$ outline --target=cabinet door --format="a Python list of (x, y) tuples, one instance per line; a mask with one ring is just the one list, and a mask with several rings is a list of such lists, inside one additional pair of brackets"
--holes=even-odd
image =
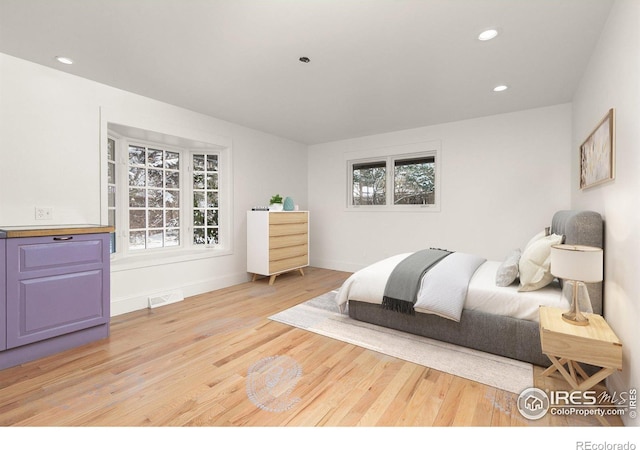
[(5, 265), (6, 257), (5, 251), (6, 247), (6, 239), (0, 239), (0, 351), (5, 350), (6, 348), (6, 269)]
[(54, 237), (14, 239), (7, 240), (7, 349), (42, 340), (105, 323), (109, 320), (109, 293), (108, 234), (66, 236), (64, 241)]

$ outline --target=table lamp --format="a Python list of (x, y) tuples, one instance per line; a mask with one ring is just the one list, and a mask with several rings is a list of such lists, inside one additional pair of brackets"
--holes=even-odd
[(578, 287), (580, 283), (588, 283), (599, 282), (603, 280), (603, 250), (596, 247), (577, 245), (560, 244), (551, 246), (550, 263), (551, 274), (566, 281), (573, 284), (571, 307), (569, 311), (562, 314), (562, 318), (569, 323), (576, 325), (588, 325), (588, 319), (580, 312), (578, 294)]

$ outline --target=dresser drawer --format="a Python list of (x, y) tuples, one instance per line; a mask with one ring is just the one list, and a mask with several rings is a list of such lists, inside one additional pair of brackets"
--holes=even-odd
[(286, 235), (278, 236), (274, 236), (270, 237), (269, 242), (269, 247), (271, 250), (280, 248), (289, 247), (306, 244), (308, 243), (308, 236), (306, 232), (302, 234)]
[(269, 230), (269, 236), (283, 236), (295, 234), (304, 234), (308, 232), (308, 225), (305, 221), (305, 223), (295, 223), (274, 225), (270, 225)]
[(283, 212), (281, 213), (271, 213), (269, 216), (269, 221), (270, 225), (284, 224), (301, 223), (308, 223), (308, 214), (305, 212)]
[(50, 237), (23, 238), (8, 241), (7, 251), (10, 258), (7, 262), (9, 268), (20, 278), (28, 277), (52, 271), (60, 272), (69, 270), (79, 266), (95, 265), (102, 266), (104, 259), (104, 244), (102, 238), (89, 235), (82, 236)]
[(291, 258), (284, 259), (276, 261), (271, 261), (269, 264), (269, 273), (276, 273), (285, 271), (301, 267), (308, 266), (308, 255), (304, 255), (302, 256), (298, 256)]
[(299, 245), (290, 247), (285, 247), (272, 250), (269, 257), (270, 263), (276, 261), (293, 257), (302, 256), (306, 256), (308, 253), (308, 244)]

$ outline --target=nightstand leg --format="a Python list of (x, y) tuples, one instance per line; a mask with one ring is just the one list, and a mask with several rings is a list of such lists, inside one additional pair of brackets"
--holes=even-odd
[[(540, 376), (548, 376), (557, 370), (570, 385), (574, 391), (584, 391), (588, 390), (615, 372), (615, 369), (607, 368), (603, 368), (599, 371), (590, 377), (586, 373), (576, 361), (569, 360), (565, 358), (560, 359), (548, 354), (547, 355), (553, 364), (542, 372)], [(604, 426), (610, 425), (606, 418), (596, 415), (597, 420)], [(583, 378), (583, 382), (578, 384), (578, 378), (576, 372)], [(569, 372), (564, 368), (565, 363), (569, 368)]]
[(615, 369), (604, 368), (592, 376), (586, 379), (579, 385), (578, 385), (577, 389), (582, 391), (587, 390), (594, 386), (607, 377), (615, 372)]
[[(548, 376), (557, 370), (570, 385), (575, 390), (585, 391), (591, 388), (615, 372), (615, 369), (609, 368), (603, 368), (593, 375), (589, 377), (578, 363), (574, 361), (565, 359), (558, 359), (552, 355), (547, 355), (553, 364), (542, 372), (540, 376)], [(576, 371), (584, 379), (580, 384)], [(569, 372), (565, 369), (564, 364), (566, 363), (569, 368)]]
[(570, 375), (573, 380), (577, 383), (578, 383), (578, 381), (573, 361), (568, 361), (567, 366)]
[[(578, 385), (575, 379), (571, 375), (565, 368), (561, 362), (554, 356), (548, 354), (549, 359), (552, 361), (553, 365), (563, 377), (571, 386), (574, 389), (578, 389)], [(568, 361), (568, 362), (571, 367), (571, 361)], [(562, 360), (565, 361), (567, 360)]]
[[(541, 373), (542, 374), (540, 375), (544, 377), (549, 376), (559, 369), (553, 364), (550, 366)], [(564, 365), (567, 361), (567, 359), (563, 358), (559, 360), (560, 365)]]
[(589, 378), (589, 376), (582, 368), (577, 362), (573, 361), (572, 360), (572, 364), (577, 372), (579, 373), (581, 377), (585, 380)]

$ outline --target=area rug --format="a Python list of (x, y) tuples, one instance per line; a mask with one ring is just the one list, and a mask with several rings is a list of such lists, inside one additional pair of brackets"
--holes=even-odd
[(430, 339), (354, 320), (346, 314), (341, 314), (334, 300), (337, 291), (332, 291), (271, 316), (269, 319), (365, 348), (381, 353), (504, 390), (518, 395), (525, 389), (533, 386), (533, 368), (531, 364)]

